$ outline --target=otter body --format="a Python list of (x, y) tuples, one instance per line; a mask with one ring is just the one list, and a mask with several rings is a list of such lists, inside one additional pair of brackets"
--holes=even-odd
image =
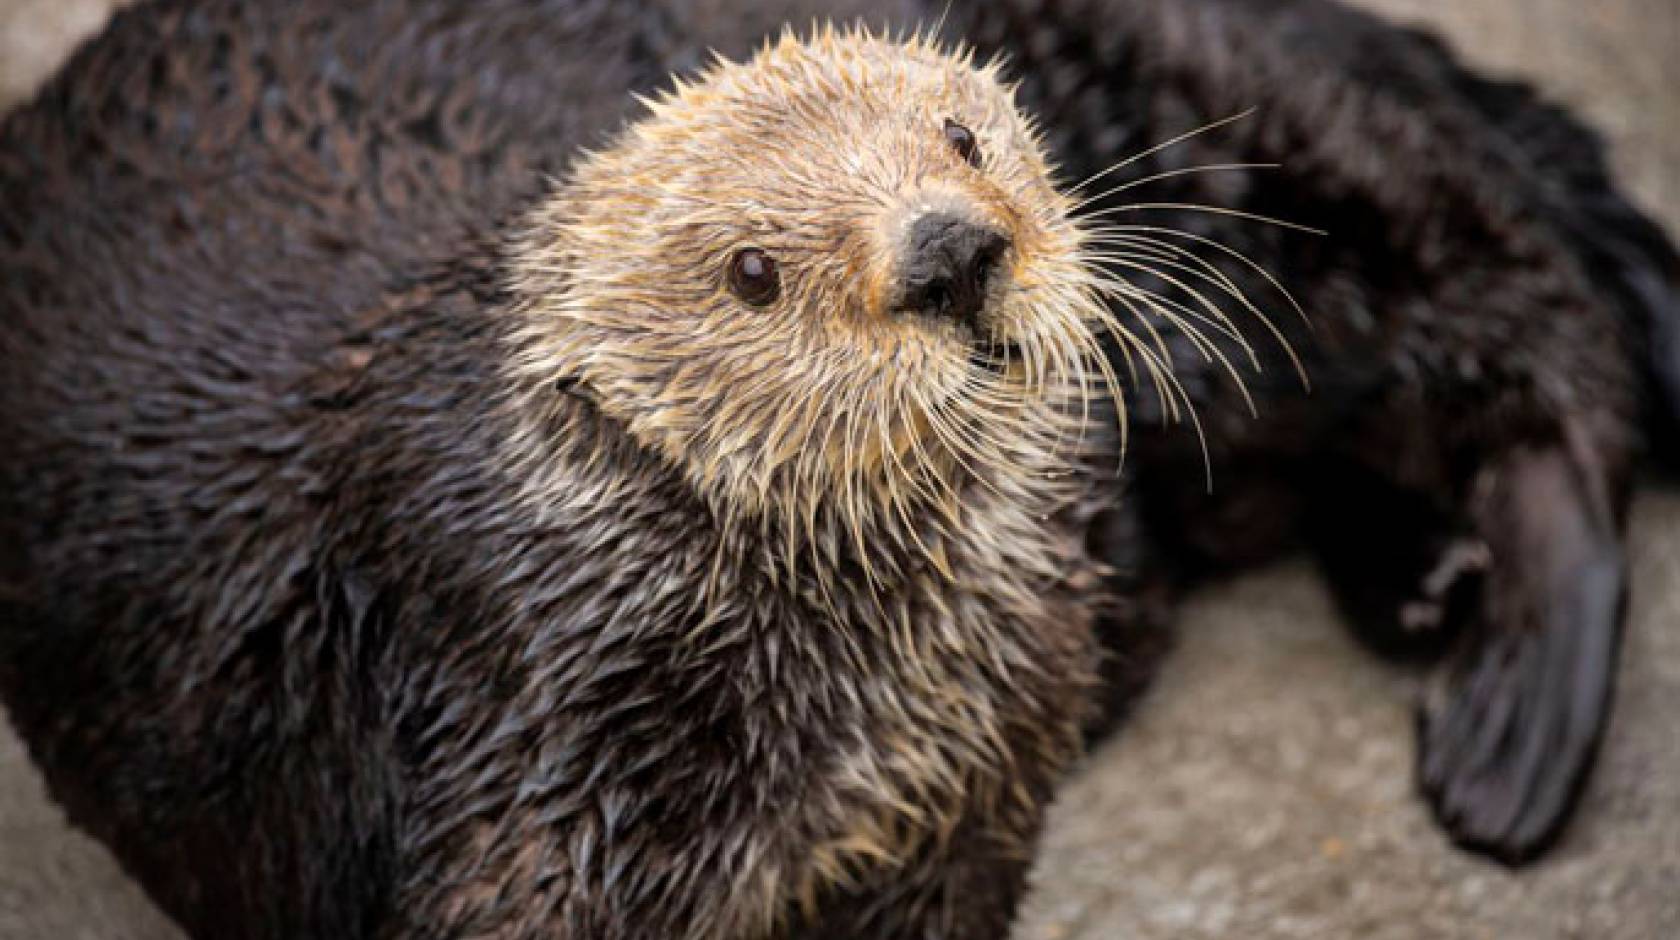
[[(610, 138), (633, 98), (699, 58), (662, 11), (619, 4), (161, 4), (128, 12), (33, 106), (8, 120), (0, 167), (3, 244), (0, 505), (0, 647), (7, 707), (73, 820), (106, 841), (168, 911), (196, 936), (995, 937), (1008, 923), (1052, 781), (1076, 751), (1094, 664), (1093, 565), (1053, 517), (1079, 513), (1077, 489), (982, 476), (951, 484), (945, 523), (843, 516), (845, 489), (787, 515), (750, 514), (663, 420), (643, 429), (645, 413), (686, 400), (675, 384), (637, 398), (635, 362), (553, 366), (543, 345), (569, 316), (541, 305), (580, 294), (566, 284), (532, 297), (563, 253), (557, 231), (585, 240), (624, 217), (604, 194), (598, 222), (579, 222), (618, 176), (561, 187), (554, 221), (533, 214), (585, 144), (660, 156), (673, 144)], [(886, 79), (873, 79), (870, 42), (830, 36), (817, 52), (778, 51), (815, 74), (859, 44), (865, 88), (913, 68), (967, 75), (929, 50), (882, 51)], [(906, 128), (902, 147), (956, 181), (940, 191), (952, 207), (985, 178), (952, 153), (936, 121)], [(672, 242), (646, 284), (679, 282), (712, 247), (678, 223), (644, 223)], [(941, 355), (944, 333), (910, 324), (904, 354)], [(568, 274), (604, 295), (611, 269)], [(737, 325), (756, 309), (716, 291)], [(786, 303), (807, 275), (786, 260)], [(612, 267), (623, 238), (584, 263)], [(1004, 104), (970, 120), (1012, 121)], [(776, 93), (805, 79), (768, 75)], [(712, 296), (710, 267), (692, 289)]]
[[(1239, 365), (1262, 418), (1157, 308), (1111, 305), (1120, 323), (1148, 319), (1207, 434), (1214, 498), (1192, 434), (1145, 430), (1174, 407), (1123, 343), (1109, 346), (1132, 419), (1130, 494), (1116, 511), (1112, 438), (1092, 429), (1074, 474), (1009, 474), (1020, 429), (973, 433), (1002, 463), (949, 467), (952, 503), (858, 519), (851, 483), (799, 505), (753, 447), (818, 393), (770, 395), (749, 379), (807, 355), (818, 334), (757, 348), (753, 304), (714, 307), (714, 235), (727, 217), (689, 217), (671, 246), (631, 227), (661, 216), (658, 198), (612, 214), (611, 173), (593, 176), (603, 206), (538, 211), (585, 146), (612, 156), (642, 139), (611, 137), (641, 94), (701, 65), (708, 45), (737, 56), (808, 5), (755, 7), (746, 26), (724, 4), (158, 3), (127, 11), (0, 135), (0, 609), (0, 692), (56, 795), (195, 936), (996, 937), (1006, 932), (1046, 797), (1100, 698), (1098, 636), (1119, 647), (1110, 682), (1136, 681), (1157, 587), (1304, 543), (1321, 547), (1351, 615), (1379, 644), (1459, 648), (1425, 730), (1422, 775), (1444, 819), (1466, 843), (1524, 859), (1554, 836), (1584, 775), (1607, 710), (1621, 595), (1620, 522), (1646, 394), (1673, 364), (1636, 355), (1642, 337), (1671, 336), (1674, 260), (1663, 239), (1612, 191), (1590, 136), (1521, 92), (1472, 80), (1436, 47), (1322, 3), (848, 4), (841, 12), (930, 25), (1014, 60), (1021, 98), (1071, 182), (1254, 105), (1257, 113), (1138, 159), (1083, 192), (1217, 163), (1282, 163), (1277, 170), (1166, 176), (1093, 201), (1090, 222), (1148, 225), (1096, 235), (1096, 264), (1194, 310), (1195, 269), (1261, 304), (1315, 385), (1305, 394), (1281, 345), (1226, 294), (1238, 331), (1210, 341)], [(704, 173), (922, 147), (887, 120), (863, 144), (824, 124), (793, 152), (735, 143), (644, 180), (625, 162), (626, 192), (716, 194)], [(751, 201), (763, 240), (848, 210), (786, 195), (798, 180), (773, 176)], [(655, 316), (679, 289), (719, 340), (694, 362), (754, 361), (753, 371), (659, 361), (687, 335)], [(1325, 236), (1166, 205), (1191, 202), (1284, 218)], [(1297, 322), (1268, 277), (1198, 238), (1237, 249), (1294, 292), (1314, 326)], [(581, 285), (622, 298), (613, 310), (545, 303)], [(795, 481), (853, 472), (850, 449), (835, 466), (790, 464)], [(794, 245), (778, 305), (808, 296)], [(548, 247), (550, 230), (593, 239), (590, 257)], [(1006, 146), (996, 130), (980, 133), (982, 175)], [(641, 321), (669, 329), (659, 344), (624, 338)], [(1216, 264), (1212, 275), (1158, 238)], [(980, 185), (944, 163), (932, 175)]]

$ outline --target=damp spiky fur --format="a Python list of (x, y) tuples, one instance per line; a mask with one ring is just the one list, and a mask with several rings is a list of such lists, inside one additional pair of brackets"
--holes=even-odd
[[(901, 40), (827, 26), (805, 43), (789, 30), (746, 64), (721, 63), (649, 104), (649, 116), (582, 164), (529, 220), (513, 268), (524, 301), (512, 379), (527, 391), (519, 407), (534, 415), (546, 410), (556, 377), (571, 377), (643, 445), (673, 461), (728, 524), (775, 531), (790, 563), (841, 530), (871, 579), (902, 580), (900, 551), (922, 538), (947, 541), (971, 484), (1020, 500), (1066, 499), (1069, 462), (1090, 418), (1088, 398), (1111, 391), (1095, 336), (1109, 316), (1090, 290), (1067, 200), (1051, 186), (1034, 130), (1014, 107), (994, 65), (974, 69), (966, 52), (946, 53), (918, 34)], [(897, 262), (910, 223), (922, 213), (954, 205), (1006, 232), (1013, 243), (991, 330), (1022, 353), (999, 369), (976, 369), (975, 336), (889, 308)], [(782, 259), (784, 287), (777, 302), (759, 309), (732, 298), (721, 276), (733, 250), (756, 246)], [(979, 168), (966, 165), (936, 131), (949, 118), (974, 128), (986, 158)], [(537, 432), (513, 441), (514, 459), (542, 462), (544, 438)], [(837, 572), (831, 544), (810, 570)], [(537, 481), (529, 496), (539, 507), (551, 497)]]
[[(742, 57), (765, 26), (806, 20), (815, 2), (717, 0), (151, 0), (124, 13), (0, 133), (0, 694), (56, 796), (194, 936), (994, 938), (1008, 930), (1044, 805), (1093, 697), (1097, 627), (1130, 655), (1103, 661), (1121, 700), (1147, 676), (1160, 561), (1266, 558), (1306, 508), (1336, 584), (1377, 614), (1392, 613), (1440, 535), (1486, 535), (1494, 587), (1465, 648), (1468, 682), (1422, 751), (1450, 757), (1496, 743), (1494, 779), (1480, 761), (1423, 763), (1457, 836), (1522, 859), (1556, 833), (1603, 724), (1615, 633), (1615, 536), (1636, 427), (1633, 337), (1653, 334), (1651, 371), (1672, 379), (1673, 249), (1612, 187), (1592, 136), (1521, 89), (1474, 81), (1440, 49), (1318, 0), (843, 0), (852, 12), (932, 23), (1013, 57), (1022, 97), (1074, 178), (1102, 185), (1071, 204), (1044, 184), (1037, 141), (993, 76), (910, 36), (887, 40), (818, 28), (635, 109), (632, 100), (700, 67), (708, 42)], [(1025, 361), (962, 366), (975, 351), (930, 324), (878, 317), (880, 263), (895, 233), (891, 183), (913, 170), (1014, 228), (1013, 300), (995, 297)], [(1137, 425), (1199, 409), (1206, 436), (1134, 434), (1134, 496), (1113, 513), (1079, 494), (1083, 435), (1110, 481), (1119, 447), (1087, 340), (1106, 333)], [(776, 306), (742, 310), (721, 289), (721, 255), (744, 234), (787, 252), (788, 288)], [(1295, 290), (1325, 339), (1285, 316), (1275, 345), (1229, 328), (1282, 282)], [(933, 102), (980, 106), (982, 166), (970, 169), (941, 148)], [(1091, 560), (1083, 535), (1141, 573), (1106, 617), (1116, 574)], [(729, 115), (775, 105), (794, 117), (733, 135)], [(823, 240), (859, 281), (813, 263), (797, 232)], [(1225, 376), (1257, 353), (1267, 373), (1244, 390)], [(1329, 234), (1249, 224), (1281, 212)], [(1507, 825), (1526, 792), (1547, 793), (1520, 828)], [(879, 360), (896, 352), (921, 368), (888, 378)], [(642, 304), (640, 315), (588, 302), (591, 292)], [(1285, 355), (1293, 347), (1315, 384), (1309, 399)], [(1163, 273), (1224, 299), (1205, 307)], [(1566, 683), (1521, 663), (1572, 664)], [(1543, 630), (1509, 613), (1560, 610)]]
[[(570, 169), (531, 164), (529, 141), (561, 153), (614, 112), (567, 104), (553, 125), (477, 122), (420, 70), (395, 87), (376, 79), (389, 36), (454, 35), (456, 54), (505, 61), (526, 48), (472, 17), (434, 21), (394, 3), (325, 17), (327, 33), (228, 25), (220, 61), (245, 97), (221, 98), (209, 82), (151, 92), (225, 117), (227, 150), (178, 146), (179, 124), (108, 121), (105, 148), (5, 177), (7, 252), (5, 348), (24, 368), (3, 378), (5, 523), (4, 633), (7, 702), (59, 797), (194, 935), (626, 938), (997, 937), (1011, 918), (1052, 783), (1078, 752), (1097, 659), (1092, 628), (1103, 571), (1084, 551), (1081, 519), (1098, 508), (1079, 471), (1081, 440), (1113, 453), (1095, 337), (1106, 314), (1079, 278), (1081, 239), (997, 73), (919, 39), (821, 27), (685, 81)], [(976, 337), (886, 307), (885, 286), (909, 215), (930, 204), (959, 205), (1006, 229), (1013, 241), (990, 323), (1021, 351), (1008, 363), (977, 361)], [(588, 103), (634, 68), (657, 80), (656, 29), (605, 2), (526, 22), (534, 59), (585, 48), (572, 91)], [(163, 0), (128, 15), (72, 75), (127, 68), (215, 17), (294, 15), (238, 3), (203, 10)], [(172, 261), (121, 292), (64, 297), (101, 280), (32, 277), (65, 256), (138, 258), (158, 244)], [(177, 240), (173, 203), (146, 200), (190, 170), (208, 173), (203, 207), (240, 207), (228, 239)], [(751, 243), (781, 258), (782, 299), (761, 309), (736, 301), (722, 281), (729, 253)], [(118, 232), (63, 217), (61, 195), (138, 204)], [(49, 102), (6, 125), (12, 139), (50, 141), (71, 102)], [(359, 85), (281, 74), (273, 59), (367, 67)], [(973, 126), (986, 158), (970, 167), (942, 137), (947, 117)], [(94, 195), (78, 184), (119, 159), (147, 169)], [(474, 80), (462, 88), (521, 101), (550, 89)], [(72, 359), (124, 377), (121, 387), (73, 382)], [(109, 577), (67, 599), (65, 587), (110, 562)], [(325, 43), (279, 57), (268, 41)], [(270, 93), (292, 80), (321, 93)], [(104, 447), (113, 414), (123, 446)]]

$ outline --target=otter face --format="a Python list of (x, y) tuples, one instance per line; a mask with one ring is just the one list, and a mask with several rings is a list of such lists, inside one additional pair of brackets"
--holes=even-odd
[(978, 68), (921, 40), (900, 42), (828, 28), (806, 43), (787, 34), (745, 64), (719, 63), (693, 83), (680, 83), (607, 150), (591, 155), (534, 219), (516, 270), (529, 305), (521, 367), (545, 377), (576, 376), (605, 411), (737, 511), (782, 504), (804, 516), (834, 498), (877, 506), (951, 496), (965, 477), (1023, 474), (1023, 448), (1031, 450), (1099, 366), (1091, 325), (1105, 315), (1089, 291), (1068, 201), (1054, 189), (1035, 133), (992, 67)]

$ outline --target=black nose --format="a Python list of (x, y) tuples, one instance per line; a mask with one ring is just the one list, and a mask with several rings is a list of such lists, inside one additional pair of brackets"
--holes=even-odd
[(907, 251), (901, 268), (900, 309), (953, 319), (974, 328), (985, 303), (988, 283), (1011, 242), (1004, 233), (989, 226), (974, 223), (947, 213), (930, 213), (917, 220), (911, 229)]

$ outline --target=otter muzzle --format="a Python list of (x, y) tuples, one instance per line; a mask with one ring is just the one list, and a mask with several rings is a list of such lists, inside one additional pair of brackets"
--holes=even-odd
[(978, 332), (980, 318), (986, 303), (988, 288), (997, 271), (1000, 260), (1012, 243), (1006, 234), (992, 226), (975, 223), (949, 213), (933, 211), (916, 220), (911, 229), (901, 266), (898, 309), (951, 320)]

